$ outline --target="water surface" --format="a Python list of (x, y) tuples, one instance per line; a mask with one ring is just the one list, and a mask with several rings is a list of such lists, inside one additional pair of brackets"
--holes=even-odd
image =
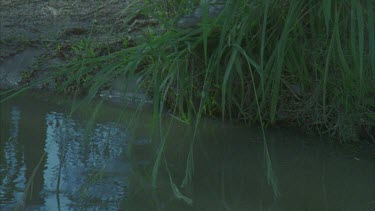
[[(0, 210), (6, 210), (23, 206), (27, 210), (161, 210), (375, 210), (375, 152), (352, 150), (332, 144), (318, 137), (307, 136), (293, 129), (271, 129), (267, 131), (268, 146), (280, 194), (277, 198), (265, 177), (264, 147), (260, 130), (208, 120), (203, 120), (196, 134), (194, 149), (194, 174), (191, 184), (181, 188), (185, 173), (186, 161), (193, 133), (190, 127), (166, 115), (162, 122), (162, 130), (157, 132), (158, 141), (165, 137), (166, 146), (160, 167), (156, 190), (151, 187), (151, 172), (158, 144), (150, 143), (150, 134), (152, 114), (148, 111), (142, 111), (138, 116), (135, 109), (124, 110), (118, 106), (97, 103), (82, 106), (78, 111), (71, 115), (73, 101), (43, 94), (28, 94), (1, 105), (0, 146)], [(173, 194), (172, 181), (179, 189), (180, 193), (192, 200), (193, 204), (189, 205)]]

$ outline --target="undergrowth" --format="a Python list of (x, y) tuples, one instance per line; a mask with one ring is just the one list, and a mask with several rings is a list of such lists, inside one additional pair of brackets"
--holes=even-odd
[[(153, 95), (156, 108), (165, 106), (176, 109), (175, 114), (188, 121), (200, 115), (219, 116), (224, 120), (238, 120), (248, 124), (259, 123), (258, 109), (266, 125), (280, 122), (286, 124), (296, 124), (328, 135), (335, 136), (342, 142), (350, 141), (371, 136), (371, 129), (374, 125), (375, 66), (374, 23), (374, 4), (370, 1), (332, 1), (291, 0), (247, 1), (228, 1), (224, 10), (216, 20), (204, 19), (198, 27), (185, 30), (180, 30), (173, 26), (181, 12), (191, 11), (191, 5), (182, 1), (164, 1), (157, 3), (149, 0), (147, 4), (137, 5), (140, 10), (132, 10), (158, 20), (159, 24), (155, 26), (147, 26), (142, 41), (131, 47), (99, 57), (80, 57), (77, 61), (71, 62), (65, 70), (70, 79), (64, 83), (69, 84), (87, 73), (94, 76), (86, 88), (90, 88), (89, 98), (94, 97), (103, 84), (120, 75), (141, 74), (143, 85)], [(151, 31), (162, 31), (157, 34)]]

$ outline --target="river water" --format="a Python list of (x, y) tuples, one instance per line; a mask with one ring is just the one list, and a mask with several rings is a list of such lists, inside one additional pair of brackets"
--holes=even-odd
[[(202, 120), (199, 128), (196, 132), (194, 148), (194, 173), (191, 183), (182, 189), (181, 184), (184, 177), (189, 147), (194, 133), (191, 127), (166, 114), (161, 121), (155, 134), (151, 136), (152, 120), (152, 113), (146, 110), (138, 112), (134, 109), (124, 109), (119, 106), (96, 102), (90, 105), (82, 104), (73, 114), (72, 111), (80, 101), (43, 94), (30, 93), (1, 104), (0, 117), (0, 210), (111, 210), (288, 210), (375, 210), (375, 151), (353, 147), (338, 146), (323, 138), (305, 135), (294, 129), (274, 128), (266, 131), (269, 152), (280, 195), (276, 197), (265, 176), (264, 147), (260, 128), (251, 128), (209, 120)], [(155, 188), (151, 185), (155, 154), (161, 140), (152, 142), (150, 137), (165, 137), (166, 143)], [(184, 198), (193, 201), (190, 205), (180, 198)], [(174, 192), (183, 194), (179, 199)]]

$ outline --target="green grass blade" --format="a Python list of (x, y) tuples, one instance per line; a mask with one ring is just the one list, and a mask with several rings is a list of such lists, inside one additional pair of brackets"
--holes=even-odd
[(372, 78), (375, 79), (375, 28), (374, 30), (375, 26), (375, 5), (373, 2), (369, 1), (368, 2), (368, 21), (367, 25), (368, 31), (369, 50), (370, 64), (372, 69), (372, 73), (370, 74), (374, 77)]

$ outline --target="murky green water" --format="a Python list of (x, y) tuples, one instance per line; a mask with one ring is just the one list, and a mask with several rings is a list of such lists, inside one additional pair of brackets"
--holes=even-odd
[[(352, 151), (323, 142), (317, 138), (309, 137), (291, 129), (274, 129), (267, 131), (272, 162), (281, 195), (275, 198), (265, 178), (263, 146), (260, 130), (204, 120), (197, 134), (194, 149), (195, 170), (192, 184), (185, 188), (180, 188), (181, 193), (193, 200), (192, 207), (174, 196), (171, 186), (172, 180), (179, 188), (183, 179), (189, 145), (192, 135), (192, 129), (174, 120), (171, 125), (167, 116), (163, 122), (162, 137), (166, 137), (167, 144), (165, 156), (167, 162), (162, 161), (156, 189), (151, 188), (151, 173), (153, 162), (155, 145), (149, 143), (152, 114), (145, 110), (134, 119), (135, 109), (122, 112), (122, 108), (103, 104), (98, 111), (95, 106), (82, 106), (79, 111), (69, 116), (73, 103), (68, 100), (56, 100), (51, 96), (30, 94), (1, 105), (0, 148), (0, 210), (7, 210), (24, 205), (27, 210), (196, 210), (349, 210), (375, 210), (375, 151), (368, 150)], [(166, 165), (171, 173), (171, 178), (166, 170)], [(169, 133), (165, 135), (167, 128)]]

